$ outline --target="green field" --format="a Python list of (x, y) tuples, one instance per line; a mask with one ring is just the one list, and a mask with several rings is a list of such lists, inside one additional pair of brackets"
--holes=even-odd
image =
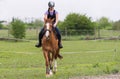
[[(61, 51), (60, 53), (62, 54), (64, 58), (61, 60), (58, 59), (58, 70), (56, 74), (52, 77), (48, 79), (68, 79), (71, 77), (77, 76), (92, 75), (99, 75), (110, 74), (119, 73), (120, 71), (120, 41), (116, 40), (112, 41), (106, 41), (100, 40), (96, 41), (90, 40), (92, 41), (85, 41), (81, 40), (83, 41), (63, 41), (63, 45), (64, 47)], [(34, 46), (36, 43), (36, 41), (24, 42), (16, 42), (4, 41), (0, 41), (0, 79), (46, 79), (45, 74), (45, 64), (44, 59), (41, 48), (35, 48)]]

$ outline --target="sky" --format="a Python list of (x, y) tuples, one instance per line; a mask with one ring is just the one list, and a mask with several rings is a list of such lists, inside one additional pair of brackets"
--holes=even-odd
[[(55, 9), (58, 11), (59, 15), (59, 20), (63, 21), (69, 13), (73, 13), (86, 14), (87, 16), (92, 18), (92, 20), (97, 20), (102, 17), (104, 16), (110, 19), (111, 20), (116, 21), (120, 20), (120, 0), (51, 0), (54, 1), (55, 3)], [(28, 20), (32, 18), (32, 20), (37, 18), (38, 19), (44, 20), (43, 19), (43, 17), (45, 12), (48, 8), (48, 3), (50, 0), (0, 0), (0, 20), (4, 20), (9, 21), (14, 17), (18, 18), (23, 19), (27, 18)]]

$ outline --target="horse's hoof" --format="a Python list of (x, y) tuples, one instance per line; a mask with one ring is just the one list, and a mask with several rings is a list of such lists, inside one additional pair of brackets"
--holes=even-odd
[(50, 74), (46, 74), (46, 78), (49, 78), (50, 76)]
[(51, 69), (49, 73), (52, 77), (53, 73), (52, 70)]
[(54, 75), (57, 71), (57, 67), (54, 67), (53, 71)]
[(51, 74), (46, 74), (46, 78), (48, 78), (52, 76), (53, 76), (53, 72), (52, 74), (50, 73)]

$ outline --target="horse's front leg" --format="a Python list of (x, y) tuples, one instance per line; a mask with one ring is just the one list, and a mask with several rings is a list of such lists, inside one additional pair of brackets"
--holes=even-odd
[(46, 77), (49, 77), (49, 63), (48, 52), (46, 51), (44, 51), (44, 55), (46, 68)]
[(49, 55), (48, 59), (49, 57), (49, 63), (50, 69), (49, 74), (52, 75), (53, 75), (53, 65), (52, 67), (53, 60), (53, 56), (51, 57), (49, 52), (48, 57)]

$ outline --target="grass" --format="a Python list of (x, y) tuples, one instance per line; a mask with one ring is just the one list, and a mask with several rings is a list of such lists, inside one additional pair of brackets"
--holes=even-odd
[[(77, 76), (92, 75), (100, 75), (107, 74), (118, 73), (120, 70), (120, 48), (120, 41), (63, 41), (64, 48), (62, 50), (61, 48), (61, 53), (63, 56), (64, 57), (63, 60), (58, 60), (58, 72), (52, 77), (49, 79), (68, 79), (71, 77)], [(44, 58), (42, 52), (42, 50), (33, 46), (36, 44), (36, 41), (24, 42), (14, 42), (4, 41), (0, 41), (0, 79), (46, 79), (45, 76), (45, 65)], [(115, 50), (116, 48), (116, 52)]]

